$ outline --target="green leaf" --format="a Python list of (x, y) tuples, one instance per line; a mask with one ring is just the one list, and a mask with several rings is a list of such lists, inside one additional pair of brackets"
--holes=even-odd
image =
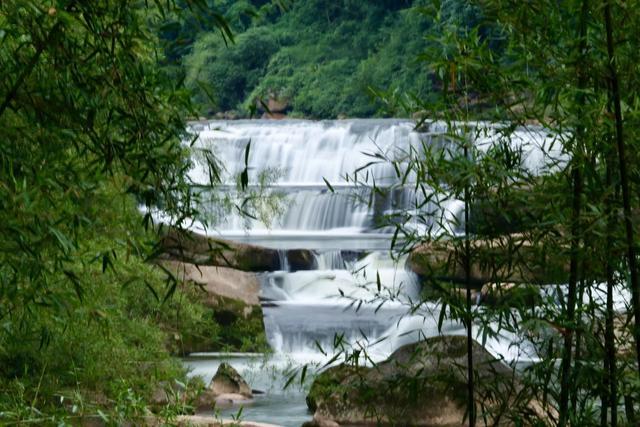
[(442, 327), (445, 319), (446, 313), (446, 302), (442, 302), (442, 306), (441, 306), (439, 315), (437, 328), (440, 333), (442, 331)]
[(326, 185), (332, 194), (333, 192), (334, 194), (334, 189), (326, 178), (323, 177), (323, 179)]
[(300, 383), (301, 385), (304, 384), (304, 381), (306, 377), (307, 371), (307, 364), (304, 364), (302, 368), (301, 374), (300, 377)]
[(160, 301), (157, 293), (153, 286), (146, 280), (143, 281), (148, 290), (151, 292), (155, 299), (157, 303), (158, 302)]
[(78, 298), (81, 302), (83, 301), (84, 291), (81, 285), (79, 277), (72, 271), (70, 270), (64, 270), (63, 272), (67, 278), (71, 281), (74, 287), (75, 292)]

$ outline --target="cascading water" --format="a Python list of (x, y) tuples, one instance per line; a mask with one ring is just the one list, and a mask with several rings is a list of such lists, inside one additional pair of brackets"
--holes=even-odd
[[(218, 220), (214, 233), (221, 237), (280, 249), (283, 271), (264, 273), (262, 289), (264, 320), (268, 340), (277, 355), (285, 355), (296, 363), (327, 360), (337, 343), (360, 349), (366, 348), (374, 360), (384, 359), (396, 348), (425, 336), (466, 333), (459, 322), (445, 322), (438, 331), (439, 305), (434, 303), (423, 304), (417, 312), (407, 314), (411, 303), (419, 298), (419, 285), (416, 277), (388, 253), (392, 236), (387, 228), (377, 228), (377, 221), (382, 214), (412, 210), (418, 195), (406, 186), (400, 186), (392, 164), (375, 156), (375, 152), (400, 163), (408, 151), (443, 143), (442, 126), (432, 125), (431, 132), (415, 132), (413, 122), (402, 120), (288, 121), (217, 121), (192, 124), (191, 131), (199, 135), (195, 148), (213, 152), (222, 166), (223, 191), (234, 193), (236, 176), (248, 167), (250, 185), (258, 185), (279, 197), (280, 209), (270, 225), (260, 220), (216, 213), (217, 206), (208, 207), (213, 219)], [(512, 136), (512, 143), (520, 141), (525, 165), (535, 172), (545, 164), (545, 138), (535, 131), (521, 129)], [(530, 362), (536, 355), (527, 345), (512, 346), (518, 337), (499, 335), (488, 339), (486, 346), (489, 351), (508, 361)], [(418, 232), (434, 232), (434, 224), (443, 224), (452, 230), (459, 227), (463, 203), (455, 200), (444, 203), (438, 221), (413, 225)], [(317, 270), (290, 272), (283, 250), (295, 248), (314, 250)], [(207, 184), (209, 174), (197, 150), (194, 156), (197, 166), (189, 173), (193, 182)], [(366, 186), (356, 185), (353, 181), (366, 182), (390, 189), (389, 196), (379, 197)], [(490, 146), (496, 135), (490, 133), (476, 141), (477, 147)], [(249, 144), (248, 158), (245, 165), (245, 154)]]

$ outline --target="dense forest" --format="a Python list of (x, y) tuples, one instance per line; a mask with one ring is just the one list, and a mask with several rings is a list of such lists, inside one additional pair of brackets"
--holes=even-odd
[[(219, 152), (199, 144), (199, 132), (211, 134), (219, 130), (193, 118), (335, 118), (410, 117), (413, 121), (377, 121), (400, 134), (427, 136), (405, 149), (362, 153), (369, 162), (341, 177), (340, 187), (324, 177), (297, 185), (321, 198), (353, 188), (356, 204), (334, 216), (345, 217), (362, 208), (376, 223), (358, 236), (386, 230), (391, 261), (406, 260), (399, 271), (416, 279), (419, 290), (403, 301), (406, 316), (418, 316), (418, 340), (397, 348), (380, 363), (336, 332), (331, 350), (314, 343), (326, 363), (288, 365), (273, 377), (274, 385), (303, 389), (304, 420), (317, 427), (343, 424), (573, 426), (639, 425), (640, 395), (640, 282), (638, 271), (639, 50), (640, 8), (636, 1), (394, 0), (172, 0), (146, 1), (8, 0), (0, 2), (0, 415), (0, 425), (222, 425), (219, 409), (260, 395), (223, 362), (208, 385), (188, 373), (183, 356), (200, 352), (228, 352), (269, 358), (274, 350), (266, 334), (264, 310), (277, 310), (279, 302), (260, 293), (266, 277), (295, 288), (288, 280), (319, 270), (320, 251), (297, 246), (284, 250), (256, 245), (247, 229), (238, 242), (197, 234), (194, 226), (208, 227), (205, 210), (250, 220), (276, 215), (283, 200), (261, 193), (287, 171), (252, 171), (249, 160), (259, 143), (241, 137), (237, 176), (231, 176)], [(400, 292), (387, 291), (384, 275), (374, 272), (367, 280), (371, 297), (352, 297), (345, 309), (378, 311), (401, 300)], [(367, 266), (348, 272), (345, 267), (382, 254), (369, 249), (339, 251), (343, 268), (320, 272), (321, 284), (346, 298), (335, 277), (355, 276)], [(487, 350), (489, 341), (512, 336), (505, 353), (523, 342), (536, 349), (527, 366), (514, 366)], [(359, 143), (368, 125), (342, 120), (328, 124)], [(527, 165), (525, 150), (542, 138), (536, 165)], [(388, 171), (388, 185), (376, 180), (375, 167)], [(438, 333), (425, 338), (422, 326), (429, 319)], [(414, 198), (399, 210), (395, 202), (408, 194)], [(449, 206), (462, 206), (458, 213), (443, 219)], [(255, 121), (247, 126), (274, 125), (274, 120)], [(205, 181), (197, 181), (191, 172), (198, 167)], [(314, 159), (330, 168), (335, 159)], [(241, 409), (227, 423), (237, 424)], [(296, 141), (301, 147), (314, 135)]]
[[(215, 7), (227, 17), (235, 39), (226, 40), (219, 36), (218, 31), (194, 19), (177, 23), (162, 33), (168, 49), (167, 62), (185, 76), (185, 83), (196, 94), (194, 99), (201, 115), (212, 116), (216, 113), (227, 112), (236, 117), (248, 117), (264, 101), (273, 98), (285, 102), (291, 116), (324, 119), (340, 117), (364, 117), (409, 114), (409, 109), (399, 112), (396, 105), (386, 105), (376, 96), (376, 92), (397, 93), (408, 99), (426, 99), (433, 90), (433, 80), (429, 78), (430, 70), (419, 58), (425, 51), (426, 40), (440, 30), (419, 10), (429, 2), (415, 1), (377, 1), (371, 2), (349, 1), (332, 2), (317, 0), (300, 2), (284, 2), (280, 5), (261, 1), (215, 2)], [(452, 1), (444, 5), (443, 12), (450, 19), (472, 22), (476, 10), (462, 2)]]

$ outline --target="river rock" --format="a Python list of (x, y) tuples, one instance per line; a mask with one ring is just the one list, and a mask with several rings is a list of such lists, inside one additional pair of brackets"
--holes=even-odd
[(285, 97), (280, 96), (273, 92), (268, 95), (267, 100), (256, 100), (256, 106), (257, 110), (263, 113), (261, 117), (263, 119), (273, 119), (278, 120), (287, 118), (287, 114), (291, 109), (290, 101)]
[(236, 404), (244, 404), (252, 402), (253, 394), (251, 389), (244, 379), (232, 366), (227, 363), (221, 363), (216, 373), (208, 386), (199, 398), (197, 403), (198, 409), (206, 410), (219, 406), (228, 406)]
[[(419, 343), (405, 346), (397, 350), (384, 362), (372, 367), (341, 365), (327, 369), (316, 378), (307, 397), (307, 405), (314, 414), (314, 425), (319, 426), (329, 421), (344, 425), (369, 425), (384, 424), (426, 426), (458, 426), (467, 425), (465, 419), (467, 391), (466, 370), (467, 363), (466, 338), (458, 336), (433, 337)], [(512, 415), (533, 423), (541, 418), (540, 405), (535, 405), (523, 390), (512, 369), (491, 356), (482, 346), (473, 342), (474, 363), (476, 367), (476, 400), (479, 413), (478, 420), (485, 420), (496, 425), (511, 425)]]
[(180, 261), (197, 265), (227, 267), (243, 271), (257, 272), (278, 270), (280, 266), (279, 256), (276, 250), (253, 245), (226, 241), (205, 236), (190, 231), (172, 229), (166, 230), (161, 238), (156, 251), (160, 260), (169, 260)]
[[(212, 316), (216, 323), (222, 327), (221, 333), (227, 345), (242, 345), (248, 333), (254, 334), (257, 341), (264, 339), (264, 325), (262, 309), (259, 298), (260, 286), (257, 274), (224, 267), (198, 266), (178, 261), (162, 261), (163, 268), (174, 276), (183, 291), (183, 296), (198, 305), (202, 304), (209, 309), (205, 312), (207, 316)], [(178, 329), (170, 322), (164, 325), (172, 338), (166, 343), (172, 352), (183, 355), (196, 352), (220, 350), (219, 338), (196, 329), (182, 328)]]
[(218, 396), (226, 394), (235, 394), (243, 396), (247, 398), (252, 398), (253, 396), (251, 388), (236, 370), (232, 366), (227, 363), (221, 363), (216, 373), (209, 384), (208, 389)]
[(267, 106), (270, 113), (286, 113), (290, 108), (290, 103), (288, 99), (284, 97), (278, 96), (275, 93), (270, 94), (267, 102)]

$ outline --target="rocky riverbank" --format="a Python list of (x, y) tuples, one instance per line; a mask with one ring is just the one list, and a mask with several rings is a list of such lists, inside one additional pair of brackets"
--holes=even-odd
[[(459, 336), (440, 336), (405, 346), (397, 350), (385, 361), (372, 367), (355, 366), (344, 364), (329, 368), (316, 378), (307, 398), (307, 404), (315, 418), (306, 426), (371, 425), (452, 426), (466, 426), (467, 365), (466, 338)], [(548, 417), (541, 404), (527, 392), (513, 369), (492, 356), (478, 343), (473, 342), (476, 388), (476, 403), (479, 415), (488, 425), (514, 425), (516, 419), (523, 425), (544, 424)]]

